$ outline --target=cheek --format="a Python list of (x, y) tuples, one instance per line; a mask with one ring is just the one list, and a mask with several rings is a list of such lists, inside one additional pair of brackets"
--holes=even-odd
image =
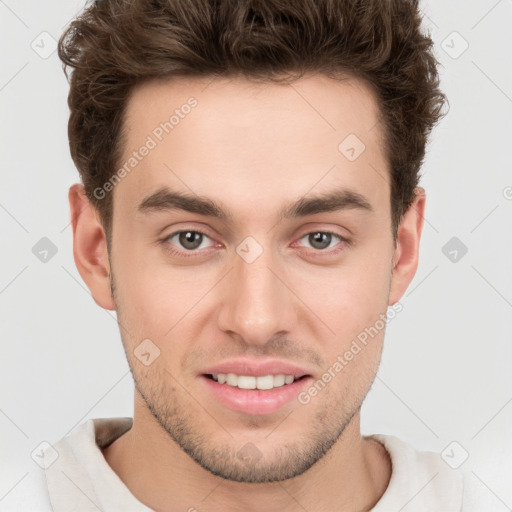
[(327, 268), (322, 268), (311, 266), (302, 270), (300, 278), (295, 280), (297, 295), (302, 298), (307, 305), (335, 334), (338, 340), (347, 340), (356, 335), (361, 331), (375, 323), (381, 313), (385, 313), (387, 309), (390, 280), (390, 272), (384, 258), (374, 261), (370, 258), (364, 259), (364, 255), (356, 255), (350, 262), (348, 259), (337, 267)]
[[(331, 294), (317, 294), (315, 302), (311, 307), (334, 334), (325, 331), (318, 343), (325, 355), (327, 378), (332, 379), (333, 385), (329, 387), (335, 402), (341, 397), (345, 400), (351, 400), (355, 397), (362, 399), (373, 379), (378, 368), (384, 340), (389, 278), (386, 272), (377, 272), (373, 269), (362, 272), (349, 271), (338, 273), (337, 277), (326, 280), (331, 286)], [(314, 299), (316, 295), (310, 293), (308, 297)]]
[(147, 255), (143, 257), (124, 258), (115, 265), (114, 274), (116, 285), (116, 298), (118, 302), (118, 314), (134, 340), (147, 338), (153, 339), (163, 348), (176, 332), (184, 327), (192, 317), (191, 313), (199, 306), (198, 302), (208, 291), (212, 286), (212, 276), (191, 268), (179, 267), (173, 267), (163, 264), (161, 259), (153, 262)]
[(166, 320), (163, 314), (163, 305), (168, 299), (167, 295), (162, 295), (162, 289), (165, 281), (154, 275), (154, 265), (128, 251), (121, 257), (113, 258), (113, 273), (115, 281), (115, 296), (119, 321), (126, 327), (125, 336), (128, 331), (134, 342), (139, 339), (156, 337), (163, 328), (160, 324)]

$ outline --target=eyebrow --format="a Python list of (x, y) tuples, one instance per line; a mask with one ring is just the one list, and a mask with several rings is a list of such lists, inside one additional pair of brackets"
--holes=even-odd
[[(234, 219), (233, 213), (212, 200), (202, 196), (179, 193), (163, 187), (143, 199), (136, 209), (143, 214), (158, 211), (164, 211), (181, 210), (215, 218), (224, 221), (229, 221)], [(279, 220), (290, 218), (299, 218), (320, 213), (332, 212), (353, 209), (372, 212), (373, 208), (367, 199), (361, 194), (353, 190), (343, 188), (324, 193), (302, 198), (281, 210)]]

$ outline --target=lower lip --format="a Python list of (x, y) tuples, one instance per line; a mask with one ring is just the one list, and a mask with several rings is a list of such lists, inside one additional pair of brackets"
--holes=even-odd
[(248, 390), (219, 383), (212, 379), (203, 375), (200, 377), (210, 391), (222, 404), (235, 411), (254, 415), (271, 414), (296, 398), (301, 391), (311, 383), (312, 377), (304, 377), (290, 384), (267, 390)]

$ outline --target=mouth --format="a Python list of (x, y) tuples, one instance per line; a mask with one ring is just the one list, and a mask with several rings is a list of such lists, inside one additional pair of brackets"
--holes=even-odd
[(261, 376), (213, 373), (209, 373), (200, 375), (201, 380), (205, 386), (206, 392), (214, 402), (235, 412), (252, 415), (264, 415), (273, 413), (296, 400), (299, 393), (313, 382), (313, 377), (309, 375), (302, 375), (298, 376), (281, 374), (272, 374)]
[(295, 382), (308, 377), (308, 375), (297, 376), (281, 374), (271, 374), (263, 376), (239, 375), (232, 373), (225, 374), (223, 373), (215, 373), (211, 374), (204, 374), (205, 377), (221, 384), (247, 390), (268, 390), (290, 385)]

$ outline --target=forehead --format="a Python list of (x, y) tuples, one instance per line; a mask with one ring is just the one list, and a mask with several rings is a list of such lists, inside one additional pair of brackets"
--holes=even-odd
[(164, 186), (195, 194), (223, 197), (241, 208), (252, 209), (256, 197), (279, 201), (301, 196), (313, 189), (318, 192), (343, 185), (366, 193), (376, 201), (388, 199), (387, 164), (384, 155), (378, 104), (371, 88), (363, 81), (350, 77), (340, 82), (319, 75), (302, 78), (291, 84), (259, 83), (240, 78), (183, 78), (145, 83), (133, 91), (126, 107), (124, 155), (119, 167), (125, 166), (125, 177), (114, 189), (115, 200), (135, 205), (147, 194)]

